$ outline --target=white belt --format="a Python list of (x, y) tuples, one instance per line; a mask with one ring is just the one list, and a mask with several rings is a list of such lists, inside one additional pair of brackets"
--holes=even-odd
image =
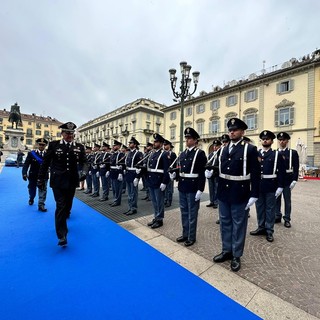
[(164, 173), (164, 170), (162, 169), (152, 169), (148, 168), (147, 171), (150, 172), (160, 173)]
[(287, 172), (285, 173), (293, 173), (293, 169), (289, 169), (285, 171)]
[(110, 166), (110, 169), (119, 170), (120, 170), (120, 167), (118, 166)]
[(250, 174), (249, 174), (245, 176), (237, 176), (229, 175), (221, 173), (220, 172), (219, 177), (220, 177), (227, 180), (239, 181), (250, 180)]
[(199, 174), (185, 173), (182, 172), (178, 174), (181, 175), (179, 176), (186, 178), (198, 178), (199, 176)]
[(125, 169), (128, 170), (135, 171), (136, 169), (137, 168), (132, 168), (130, 167)]
[(262, 178), (267, 179), (273, 178), (277, 178), (277, 175), (275, 174), (272, 174), (268, 175), (261, 175)]
[(105, 164), (101, 164), (100, 167), (101, 168), (105, 168), (106, 165)]

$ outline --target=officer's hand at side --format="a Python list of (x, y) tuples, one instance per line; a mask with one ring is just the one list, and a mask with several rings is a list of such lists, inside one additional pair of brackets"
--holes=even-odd
[(108, 178), (110, 174), (110, 171), (107, 171), (105, 175), (106, 178)]
[(23, 175), (23, 177), (22, 177), (24, 181), (27, 181), (27, 177), (28, 179), (27, 175)]
[(202, 192), (199, 190), (198, 190), (195, 196), (195, 201), (199, 201), (201, 198), (203, 192)]
[(136, 169), (136, 173), (138, 176), (141, 172), (141, 169), (136, 168), (138, 169)]
[(278, 187), (275, 193), (275, 197), (278, 198), (281, 194), (283, 192), (283, 188), (279, 187)]
[(289, 188), (290, 188), (291, 191), (295, 186), (297, 182), (298, 181), (292, 181)]
[(120, 174), (119, 173), (118, 178), (117, 180), (121, 182), (122, 180), (123, 182), (123, 176), (124, 175)]
[(176, 172), (171, 172), (173, 173), (169, 173), (169, 176), (172, 181), (176, 178)]
[(137, 178), (136, 177), (133, 181), (133, 185), (136, 187), (137, 187), (139, 183), (139, 179)]
[(100, 175), (99, 172), (96, 172), (96, 176), (98, 179)]
[(161, 183), (160, 188), (161, 191), (164, 191), (166, 188), (166, 184)]
[(88, 173), (91, 177), (92, 173), (90, 170)]
[(210, 170), (206, 169), (205, 172), (205, 177), (209, 179), (210, 178), (211, 178), (213, 174), (213, 170)]
[(247, 204), (245, 208), (245, 210), (248, 210), (250, 206), (251, 207), (258, 199), (259, 198), (251, 197), (250, 197)]
[(41, 191), (45, 189), (45, 181), (43, 180), (38, 179), (37, 182), (37, 186)]

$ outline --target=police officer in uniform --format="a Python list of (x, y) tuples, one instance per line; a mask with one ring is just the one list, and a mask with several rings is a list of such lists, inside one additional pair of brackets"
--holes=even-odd
[(109, 204), (112, 207), (121, 205), (122, 192), (123, 176), (122, 164), (125, 160), (125, 154), (119, 151), (120, 148), (122, 144), (118, 140), (114, 140), (113, 148), (113, 152), (110, 158), (110, 177), (112, 186), (113, 196), (113, 202)]
[(86, 146), (85, 148), (87, 164), (88, 166), (88, 173), (86, 177), (86, 190), (83, 192), (86, 194), (91, 194), (92, 192), (92, 168), (93, 158), (92, 147), (90, 146)]
[[(196, 147), (200, 136), (192, 127), (187, 127), (184, 132), (187, 149), (179, 155), (177, 166), (179, 167), (177, 179), (178, 179), (179, 201), (181, 214), (182, 226), (182, 235), (175, 240), (178, 242), (184, 242), (184, 246), (191, 246), (196, 242), (197, 222), (201, 196), (204, 190), (206, 178), (204, 173), (207, 160), (207, 158), (203, 150)], [(176, 178), (176, 172), (174, 172), (169, 174), (172, 180)]]
[[(278, 151), (285, 161), (286, 171), (284, 187), (282, 195), (284, 199), (284, 207), (285, 209), (283, 218), (284, 220), (284, 225), (287, 229), (291, 227), (291, 194), (292, 190), (295, 186), (298, 180), (299, 172), (299, 156), (296, 150), (288, 148), (288, 144), (290, 139), (290, 135), (285, 132), (280, 132), (277, 136), (279, 143), (279, 147)], [(281, 207), (281, 195), (277, 198), (276, 205), (276, 218), (275, 223), (280, 223), (282, 218)]]
[[(29, 180), (28, 186), (29, 196), (29, 205), (32, 205), (34, 203), (34, 199), (36, 195), (38, 174), (41, 163), (42, 165), (44, 155), (46, 154), (45, 148), (49, 142), (45, 138), (40, 138), (36, 140), (38, 148), (29, 152), (27, 156), (24, 164), (22, 170), (22, 176), (25, 181)], [(45, 178), (44, 185), (42, 190), (38, 189), (38, 210), (42, 212), (46, 212), (45, 204), (47, 192), (47, 183), (49, 176), (47, 171)]]
[[(140, 176), (139, 177), (141, 176), (143, 187), (144, 188), (139, 191), (146, 191), (146, 194), (144, 198), (142, 198), (142, 200), (151, 201), (149, 190), (149, 189), (146, 185), (146, 176), (147, 171), (142, 171)], [(143, 156), (143, 163), (142, 163), (145, 168), (147, 167), (147, 163), (149, 155), (153, 152), (153, 143), (149, 142), (148, 142), (146, 146), (145, 152)]]
[(105, 142), (103, 142), (99, 166), (99, 173), (101, 181), (102, 189), (102, 197), (98, 200), (103, 201), (105, 201), (109, 199), (109, 184), (110, 176), (109, 178), (110, 170), (110, 163), (111, 153), (109, 152), (110, 148), (109, 144)]
[(276, 206), (276, 199), (281, 195), (284, 186), (285, 172), (285, 163), (283, 158), (279, 155), (279, 151), (271, 149), (271, 147), (276, 136), (270, 130), (263, 130), (259, 136), (262, 142), (262, 149), (259, 150), (261, 161), (260, 160), (261, 170), (261, 178), (259, 198), (256, 204), (258, 227), (256, 230), (250, 232), (250, 235), (256, 236), (259, 235), (266, 235), (267, 241), (272, 242), (274, 241), (273, 233), (274, 233), (275, 214)]
[[(173, 194), (174, 190), (174, 181), (170, 179), (170, 180), (165, 190), (165, 196), (164, 203), (165, 207), (170, 207), (172, 203)], [(172, 151), (173, 147), (172, 143), (169, 140), (165, 139), (164, 142), (163, 147), (164, 149), (167, 153), (169, 161), (169, 164), (171, 167), (172, 163), (175, 163), (177, 157), (176, 153)]]
[(167, 154), (163, 149), (164, 138), (160, 134), (156, 133), (153, 136), (154, 140), (153, 151), (150, 156), (147, 160), (147, 169), (146, 184), (149, 189), (149, 191), (154, 211), (154, 219), (147, 225), (154, 229), (163, 226), (164, 212), (164, 192), (169, 181), (170, 180), (168, 172), (169, 164), (169, 160)]
[(223, 134), (220, 139), (222, 143), (223, 146), (227, 145), (230, 141), (230, 138), (228, 134)]
[(101, 146), (95, 143), (94, 145), (93, 152), (93, 159), (91, 171), (92, 175), (93, 187), (93, 192), (91, 196), (94, 197), (99, 197), (100, 193), (100, 181), (99, 176), (100, 178), (99, 168), (101, 160), (101, 155), (102, 157), (100, 150)]
[(67, 246), (67, 235), (68, 231), (67, 224), (67, 218), (69, 217), (76, 188), (79, 186), (79, 182), (84, 180), (88, 171), (86, 156), (84, 146), (81, 144), (74, 142), (74, 133), (76, 126), (73, 122), (67, 122), (59, 127), (61, 130), (62, 139), (60, 140), (50, 142), (42, 163), (40, 167), (37, 184), (38, 184), (39, 188), (43, 188), (45, 184), (45, 179), (47, 172), (50, 166), (50, 186), (53, 190), (54, 198), (56, 202), (55, 221), (56, 234), (59, 240), (58, 246)]
[(124, 179), (127, 187), (128, 199), (128, 210), (124, 214), (128, 215), (132, 215), (137, 213), (138, 188), (138, 183), (139, 181), (137, 177), (136, 170), (136, 164), (143, 159), (143, 154), (137, 149), (140, 144), (133, 136), (129, 142), (129, 150), (126, 158), (125, 159), (125, 170)]
[(218, 263), (231, 260), (231, 270), (235, 272), (241, 269), (241, 265), (240, 258), (243, 254), (247, 226), (248, 216), (245, 210), (257, 201), (259, 194), (260, 172), (260, 167), (258, 159), (258, 153), (256, 147), (245, 142), (242, 139), (247, 126), (241, 119), (236, 118), (232, 118), (226, 123), (229, 131), (230, 142), (221, 149), (219, 160), (219, 170), (218, 193), (220, 224), (220, 228), (222, 243), (222, 252), (214, 257), (213, 261)]

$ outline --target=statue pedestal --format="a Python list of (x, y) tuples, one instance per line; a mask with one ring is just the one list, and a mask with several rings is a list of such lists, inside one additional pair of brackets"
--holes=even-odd
[(19, 129), (10, 128), (5, 130), (4, 129), (5, 141), (3, 147), (3, 151), (7, 151), (9, 153), (14, 153), (18, 151), (18, 149), (23, 150), (21, 151), (25, 150), (25, 146), (23, 143), (25, 134), (22, 129), (18, 128)]

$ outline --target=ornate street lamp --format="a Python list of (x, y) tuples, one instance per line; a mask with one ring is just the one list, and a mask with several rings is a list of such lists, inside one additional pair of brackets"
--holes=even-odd
[(183, 150), (184, 122), (184, 102), (186, 98), (191, 96), (195, 93), (199, 79), (200, 72), (196, 71), (192, 73), (194, 85), (194, 89), (192, 93), (189, 93), (190, 88), (192, 80), (189, 76), (190, 76), (190, 71), (192, 67), (183, 61), (184, 62), (180, 62), (181, 74), (182, 75), (181, 80), (180, 92), (176, 91), (176, 86), (177, 82), (176, 71), (175, 69), (169, 69), (170, 77), (171, 87), (174, 97), (181, 100), (180, 101), (181, 106), (180, 109), (180, 152), (184, 151)]

